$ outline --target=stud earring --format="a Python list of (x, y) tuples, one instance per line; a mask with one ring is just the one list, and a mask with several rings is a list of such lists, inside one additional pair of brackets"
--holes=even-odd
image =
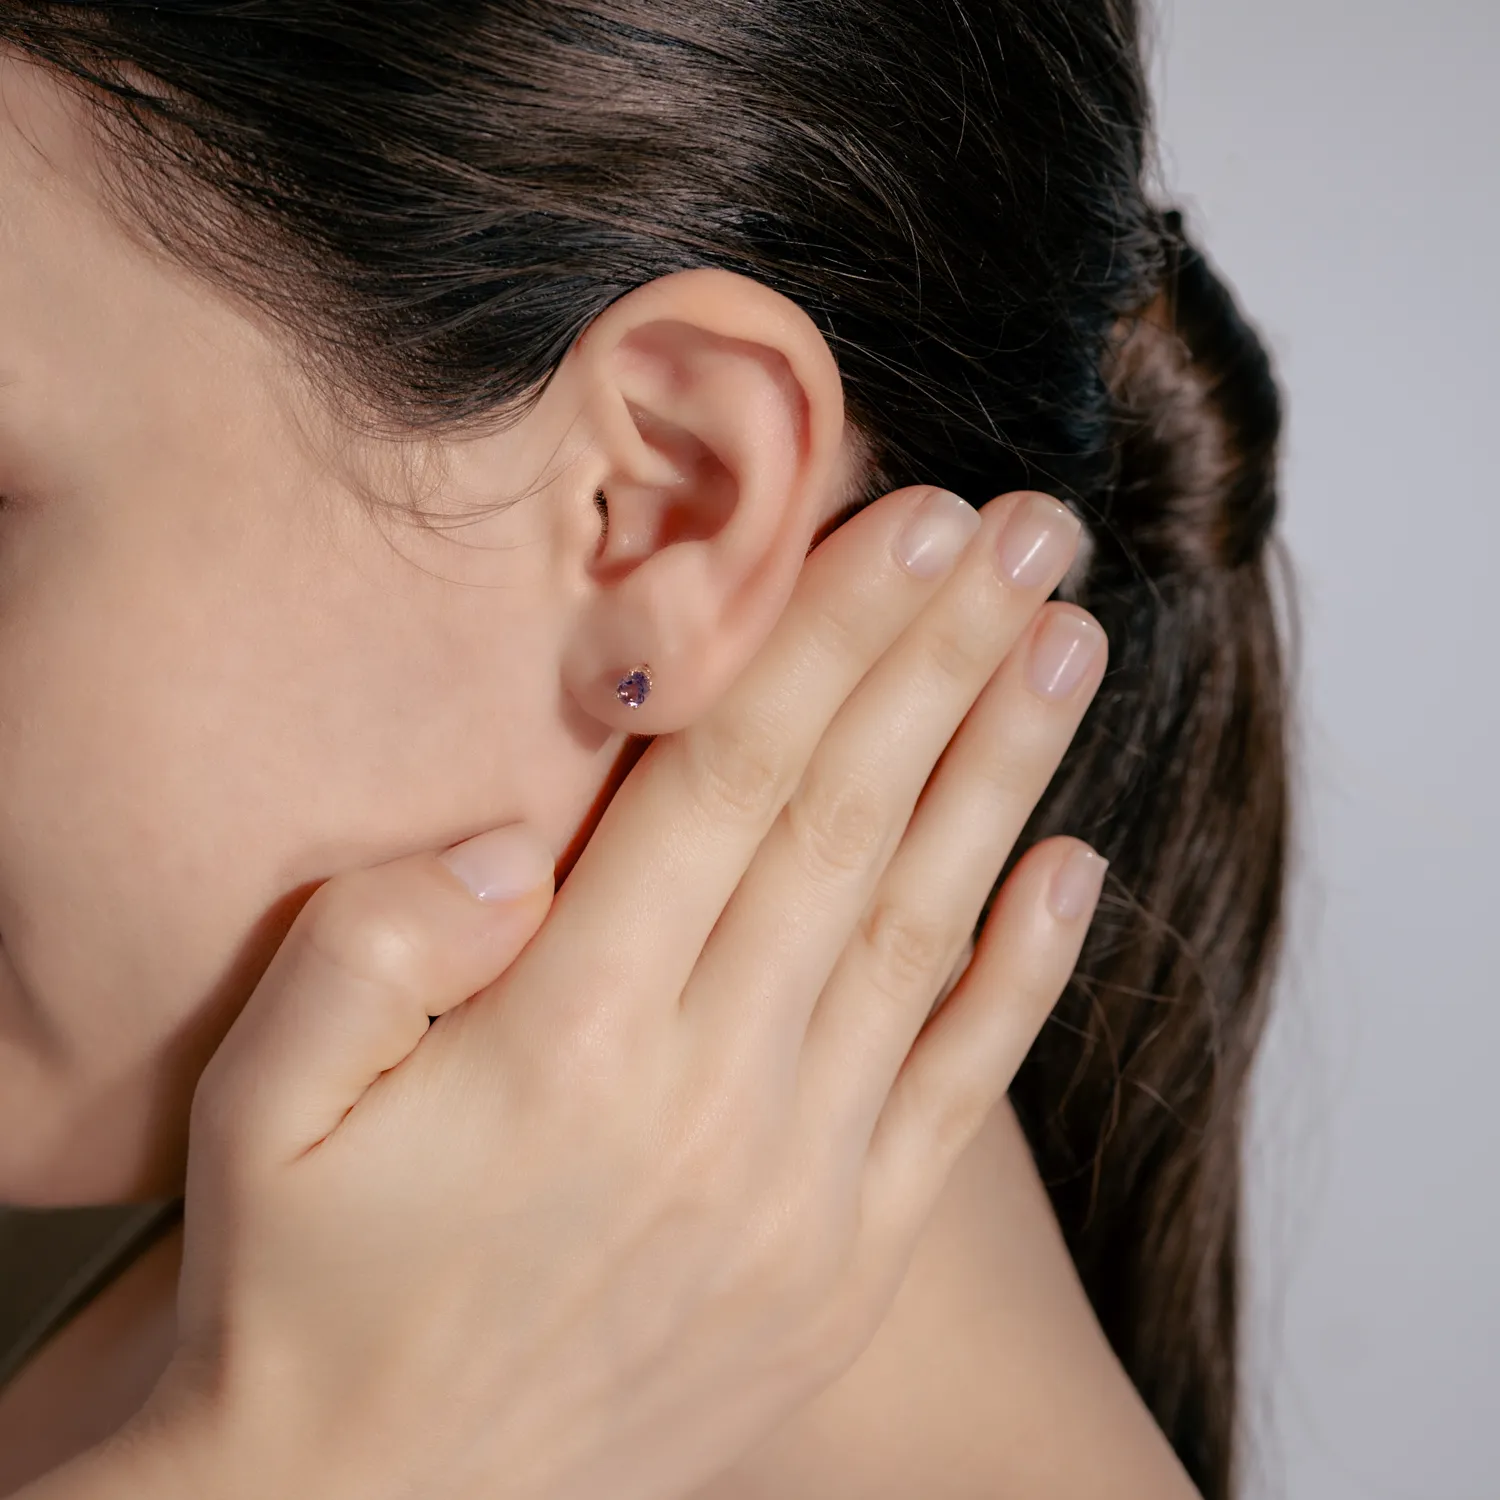
[(637, 667), (621, 679), (617, 687), (617, 698), (626, 706), (632, 709), (639, 709), (645, 702), (653, 686), (653, 680), (648, 666), (642, 665)]

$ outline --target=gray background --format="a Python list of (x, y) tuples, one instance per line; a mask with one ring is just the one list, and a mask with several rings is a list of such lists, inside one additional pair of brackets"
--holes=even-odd
[(1284, 528), (1300, 569), (1306, 633), (1302, 696), (1302, 818), (1290, 957), (1259, 1076), (1251, 1150), (1250, 1485), (1251, 1500), (1496, 1500), (1500, 1495), (1500, 1137), (1492, 1085), (1500, 1070), (1495, 849), (1500, 840), (1500, 669), (1495, 660), (1497, 518), (1495, 357), (1500, 338), (1500, 0), (1162, 0), (1156, 58), (1166, 181), (1276, 350), (1291, 402)]

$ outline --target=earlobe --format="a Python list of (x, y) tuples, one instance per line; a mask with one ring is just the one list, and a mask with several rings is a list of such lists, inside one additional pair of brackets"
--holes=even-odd
[(814, 538), (839, 505), (844, 422), (841, 380), (826, 341), (802, 309), (763, 284), (725, 271), (680, 272), (638, 289), (607, 309), (570, 353), (590, 450), (578, 472), (602, 518), (598, 547), (582, 563), (586, 602), (576, 621), (565, 664), (568, 691), (588, 715), (614, 728), (649, 736), (671, 732), (700, 716), (737, 676), (778, 620)]

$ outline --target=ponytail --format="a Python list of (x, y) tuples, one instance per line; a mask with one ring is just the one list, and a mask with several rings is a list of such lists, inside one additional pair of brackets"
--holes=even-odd
[(1099, 617), (1112, 643), (1112, 667), (1068, 758), (1021, 846), (1064, 829), (1093, 841), (1111, 862), (1108, 888), (1073, 982), (1011, 1090), (1085, 1286), (1113, 1346), (1205, 1497), (1231, 1494), (1236, 1385), (1241, 1159), (1248, 1072), (1262, 1028), (1280, 939), (1288, 812), (1284, 665), (1267, 552), (1275, 514), (1280, 401), (1264, 349), (1173, 213), (1165, 218), (1164, 284), (1145, 310), (1119, 330), (1108, 364), (1115, 409), (1114, 475), (1091, 516), (1094, 548), (1076, 597)]

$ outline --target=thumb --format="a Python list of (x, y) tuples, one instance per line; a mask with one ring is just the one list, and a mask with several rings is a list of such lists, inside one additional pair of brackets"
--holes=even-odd
[(441, 854), (423, 853), (338, 875), (321, 885), (302, 908), (264, 975), (199, 1080), (192, 1107), (189, 1147), (208, 1147), (265, 1165), (285, 1162), (303, 1154), (335, 1130), (372, 1082), (410, 1055), (434, 1018), (484, 989), (512, 964), (543, 922), (555, 892), (552, 852), (536, 832), (518, 824), (483, 833)]

